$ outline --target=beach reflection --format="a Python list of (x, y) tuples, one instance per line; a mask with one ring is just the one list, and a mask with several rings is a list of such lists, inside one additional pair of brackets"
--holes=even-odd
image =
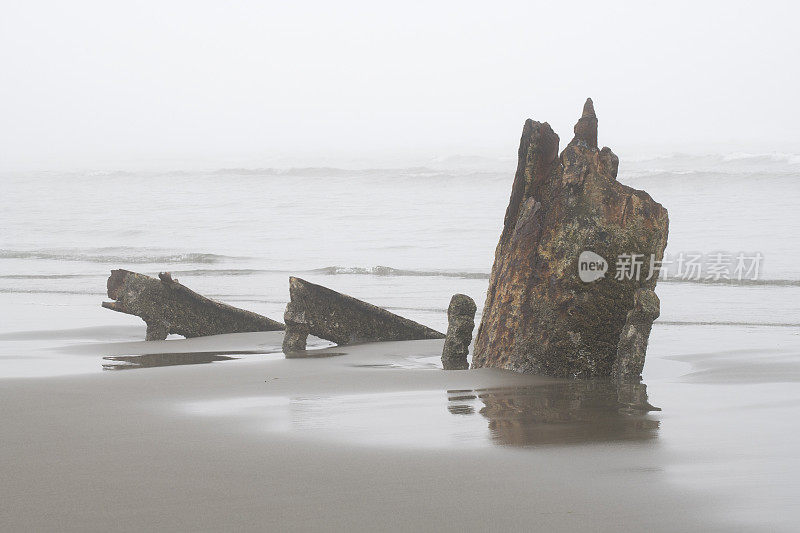
[(346, 352), (334, 352), (319, 350), (304, 350), (300, 351), (296, 351), (283, 354), (285, 359), (315, 359), (333, 357), (346, 355)]
[(103, 370), (124, 370), (167, 366), (205, 364), (214, 362), (234, 360), (254, 356), (268, 356), (272, 359), (277, 360), (282, 358), (291, 359), (317, 359), (345, 355), (345, 352), (333, 352), (318, 350), (310, 350), (288, 354), (277, 352), (267, 352), (259, 350), (237, 350), (235, 351), (204, 351), (182, 352), (171, 352), (144, 354), (104, 356), (102, 366)]
[(160, 353), (136, 355), (109, 356), (103, 357), (102, 370), (123, 370), (165, 366), (203, 364), (221, 361), (233, 360), (240, 358), (232, 355), (240, 355), (253, 354), (262, 352), (224, 352), (192, 352), (170, 353)]
[(618, 384), (607, 381), (587, 380), (576, 380), (545, 385), (448, 391), (448, 412), (460, 416), (478, 413), (487, 420), (491, 439), (497, 445), (522, 446), (654, 439), (658, 435), (659, 421), (646, 414), (657, 409), (648, 403), (645, 384)]
[(229, 398), (185, 403), (183, 408), (194, 415), (217, 416), (230, 421), (237, 418), (250, 420), (263, 431), (286, 433), (301, 437), (359, 445), (398, 448), (469, 448), (493, 446), (535, 446), (654, 439), (660, 423), (646, 413), (655, 409), (648, 404), (644, 385), (617, 386), (608, 382), (572, 381), (523, 386), (481, 389), (396, 391), (354, 394), (271, 395)]

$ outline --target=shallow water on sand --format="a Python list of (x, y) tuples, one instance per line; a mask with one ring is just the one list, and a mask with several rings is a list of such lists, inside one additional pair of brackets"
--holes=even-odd
[(222, 351), (220, 352), (195, 352), (173, 353), (162, 353), (122, 356), (109, 356), (103, 357), (102, 370), (125, 370), (141, 368), (195, 364), (205, 364), (214, 362), (235, 360), (247, 355), (259, 354), (264, 355), (268, 354), (255, 351), (242, 352), (236, 351)]
[(240, 398), (190, 403), (182, 407), (191, 414), (208, 416), (241, 417), (269, 432), (285, 432), (295, 437), (339, 441), (358, 446), (377, 446), (395, 448), (457, 448), (494, 445), (520, 446), (555, 445), (655, 439), (660, 422), (646, 414), (657, 409), (648, 404), (644, 386), (620, 387), (606, 381), (580, 381), (538, 385), (456, 390), (431, 390), (342, 395)]

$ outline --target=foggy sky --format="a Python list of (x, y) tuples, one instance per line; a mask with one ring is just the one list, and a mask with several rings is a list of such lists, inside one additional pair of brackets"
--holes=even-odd
[(620, 154), (709, 148), (720, 151), (790, 151), (800, 144), (800, 123), (797, 22), (800, 9), (791, 2), (736, 3), (662, 2), (411, 2), (202, 2), (198, 1), (106, 2), (3, 2), (0, 35), (0, 168), (94, 168), (191, 164), (202, 166), (256, 165), (395, 160), (459, 154), (514, 158), (524, 118), (548, 121), (566, 144), (586, 96), (593, 97), (600, 122), (600, 141)]

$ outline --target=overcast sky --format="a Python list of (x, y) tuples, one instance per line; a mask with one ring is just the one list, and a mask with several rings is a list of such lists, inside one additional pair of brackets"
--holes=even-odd
[(717, 146), (720, 151), (800, 151), (800, 53), (797, 3), (605, 2), (369, 2), (101, 1), (42, 2), (5, 0), (0, 21), (0, 168), (44, 168), (173, 165), (185, 160), (201, 166), (266, 165), (276, 161), (321, 162), (459, 154), (514, 157), (524, 118), (548, 121), (566, 144), (586, 96), (593, 97), (600, 122), (600, 141), (622, 154)]

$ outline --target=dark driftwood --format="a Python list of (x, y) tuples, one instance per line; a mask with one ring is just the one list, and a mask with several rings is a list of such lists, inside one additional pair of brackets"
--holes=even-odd
[(283, 346), (284, 352), (291, 352), (305, 349), (307, 336), (311, 334), (341, 345), (362, 342), (388, 341), (444, 338), (444, 334), (413, 321), (399, 316), (379, 307), (295, 277), (290, 277), (290, 301), (285, 311), (286, 333)]
[(101, 303), (104, 308), (138, 316), (144, 320), (147, 325), (146, 340), (163, 340), (170, 334), (177, 334), (188, 338), (193, 337), (230, 333), (283, 330), (283, 324), (252, 312), (209, 299), (189, 289), (173, 279), (169, 273), (160, 273), (158, 279), (130, 271), (120, 269), (112, 271), (107, 283), (108, 296), (116, 301)]

